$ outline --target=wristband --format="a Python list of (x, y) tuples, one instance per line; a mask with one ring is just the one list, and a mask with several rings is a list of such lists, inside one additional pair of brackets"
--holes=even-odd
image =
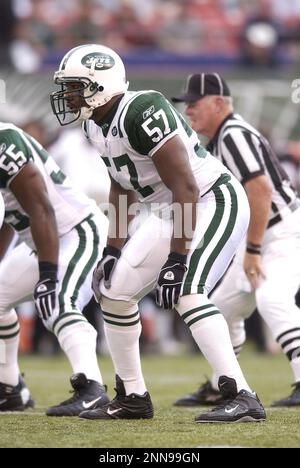
[(43, 261), (39, 262), (39, 269), (40, 279), (50, 279), (54, 281), (58, 280), (57, 279), (58, 266), (57, 265), (50, 262), (46, 262)]
[(169, 260), (173, 260), (174, 261), (185, 265), (187, 261), (187, 255), (183, 254), (180, 254), (176, 252), (171, 252), (168, 257)]
[(103, 257), (109, 255), (110, 255), (119, 259), (121, 255), (121, 250), (115, 247), (108, 245), (104, 248), (103, 253)]
[(248, 241), (247, 243), (246, 252), (252, 254), (260, 255), (261, 253), (261, 245), (259, 244), (255, 244), (251, 242)]

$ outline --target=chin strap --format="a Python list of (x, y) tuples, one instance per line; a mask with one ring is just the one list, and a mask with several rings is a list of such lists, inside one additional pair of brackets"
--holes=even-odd
[(94, 108), (92, 107), (82, 107), (81, 110), (79, 118), (79, 120), (86, 120), (90, 118), (91, 117), (94, 110)]

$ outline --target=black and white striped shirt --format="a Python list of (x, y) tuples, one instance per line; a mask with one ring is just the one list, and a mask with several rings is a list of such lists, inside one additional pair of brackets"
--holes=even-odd
[(272, 203), (269, 224), (271, 226), (281, 219), (280, 212), (285, 209), (294, 206), (297, 198), (296, 192), (283, 168), (282, 168), (276, 155), (266, 138), (237, 114), (230, 114), (222, 123), (213, 139), (208, 144), (207, 149), (215, 156), (232, 172), (241, 183), (244, 184), (253, 178), (263, 174), (267, 176), (272, 186)]

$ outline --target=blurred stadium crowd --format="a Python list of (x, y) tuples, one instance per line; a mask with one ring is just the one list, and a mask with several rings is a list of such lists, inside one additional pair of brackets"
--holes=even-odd
[(106, 44), (115, 49), (124, 56), (136, 54), (154, 57), (161, 53), (169, 54), (215, 56), (228, 62), (250, 64), (273, 65), (295, 60), (299, 57), (300, 19), (300, 0), (254, 0), (250, 2), (245, 0), (0, 0), (0, 55), (1, 63), (27, 74), (42, 69), (58, 61), (65, 51), (79, 44), (93, 42)]

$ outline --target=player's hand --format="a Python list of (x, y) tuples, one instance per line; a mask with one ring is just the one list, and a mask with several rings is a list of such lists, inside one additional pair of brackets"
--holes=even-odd
[(40, 279), (36, 285), (34, 291), (34, 298), (35, 306), (39, 315), (41, 319), (46, 320), (50, 318), (52, 314), (55, 307), (56, 301), (56, 286), (57, 280), (54, 278), (49, 277), (49, 278)]
[(108, 245), (103, 251), (103, 255), (101, 260), (98, 263), (93, 273), (92, 286), (92, 290), (93, 290), (96, 301), (99, 302), (101, 297), (100, 288), (100, 281), (104, 278), (104, 285), (108, 290), (111, 285), (111, 280), (113, 272), (116, 266), (117, 262), (121, 255), (121, 250), (117, 248)]
[(244, 259), (244, 270), (248, 279), (248, 280), (251, 285), (252, 289), (257, 289), (259, 286), (262, 280), (266, 278), (266, 275), (262, 263), (262, 259), (260, 254), (246, 253)]
[(158, 277), (156, 289), (156, 301), (159, 306), (162, 306), (166, 309), (173, 309), (178, 302), (182, 284), (185, 273), (187, 271), (186, 260), (186, 255), (179, 254), (175, 252), (171, 252), (168, 257), (168, 259), (161, 269)]

